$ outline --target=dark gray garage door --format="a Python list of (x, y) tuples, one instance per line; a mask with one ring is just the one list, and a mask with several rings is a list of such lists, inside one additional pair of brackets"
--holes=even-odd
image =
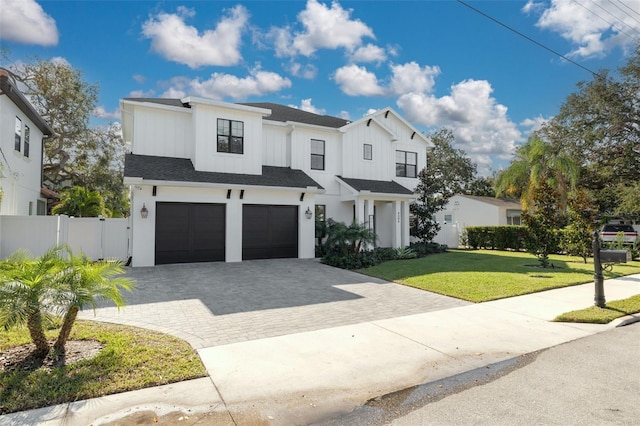
[(156, 219), (155, 264), (225, 261), (225, 204), (175, 203), (156, 203)]
[(252, 205), (243, 205), (243, 259), (298, 258), (298, 206)]

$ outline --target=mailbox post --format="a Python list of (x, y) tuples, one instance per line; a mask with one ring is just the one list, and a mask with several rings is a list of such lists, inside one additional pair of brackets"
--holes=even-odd
[(599, 234), (597, 230), (594, 232), (593, 243), (594, 269), (595, 293), (594, 301), (596, 307), (604, 308), (606, 305), (603, 282), (604, 280), (602, 267), (600, 257), (600, 245)]

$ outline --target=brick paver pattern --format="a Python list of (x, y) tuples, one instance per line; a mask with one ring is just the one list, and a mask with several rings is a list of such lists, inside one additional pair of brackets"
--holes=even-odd
[(196, 349), (282, 335), (447, 309), (468, 304), (467, 302), (323, 265), (316, 260), (290, 259), (245, 261), (240, 263), (211, 263), (181, 264), (127, 269), (127, 275), (136, 281), (136, 291), (126, 294), (127, 306), (118, 310), (110, 304), (95, 310), (87, 310), (80, 313), (80, 318), (131, 325), (164, 332), (184, 339)]

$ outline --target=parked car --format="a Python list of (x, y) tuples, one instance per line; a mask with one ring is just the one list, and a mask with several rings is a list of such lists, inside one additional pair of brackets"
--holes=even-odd
[(638, 232), (631, 225), (625, 224), (608, 224), (603, 227), (600, 233), (601, 240), (604, 242), (617, 242), (619, 237), (619, 233), (622, 233), (622, 244), (635, 244), (638, 240)]

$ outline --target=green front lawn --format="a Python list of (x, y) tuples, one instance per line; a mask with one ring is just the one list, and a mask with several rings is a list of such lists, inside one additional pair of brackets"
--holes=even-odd
[(587, 323), (606, 324), (618, 318), (632, 314), (640, 313), (640, 294), (626, 299), (607, 302), (605, 308), (600, 308), (596, 306), (592, 306), (588, 308), (580, 310), (568, 312), (557, 317), (554, 321), (563, 322), (572, 322)]
[[(206, 376), (206, 371), (197, 354), (186, 342), (171, 336), (143, 329), (88, 321), (78, 321), (75, 325), (70, 339), (98, 341), (106, 345), (95, 357), (60, 367), (41, 367), (37, 369), (14, 369), (10, 371), (0, 370), (0, 414), (13, 412), (80, 400), (170, 383)], [(10, 348), (31, 342), (26, 328), (0, 333), (0, 355)], [(58, 334), (56, 329), (47, 332), (47, 338), (53, 338)]]
[[(482, 302), (584, 283), (593, 282), (593, 262), (584, 264), (581, 258), (568, 256), (552, 255), (550, 259), (555, 268), (539, 268), (537, 260), (533, 255), (527, 253), (484, 250), (451, 250), (446, 253), (431, 255), (424, 258), (392, 261), (361, 270), (362, 273), (414, 287), (473, 302)], [(625, 264), (615, 265), (612, 272), (604, 272), (605, 279), (640, 273), (640, 262), (635, 261)]]

